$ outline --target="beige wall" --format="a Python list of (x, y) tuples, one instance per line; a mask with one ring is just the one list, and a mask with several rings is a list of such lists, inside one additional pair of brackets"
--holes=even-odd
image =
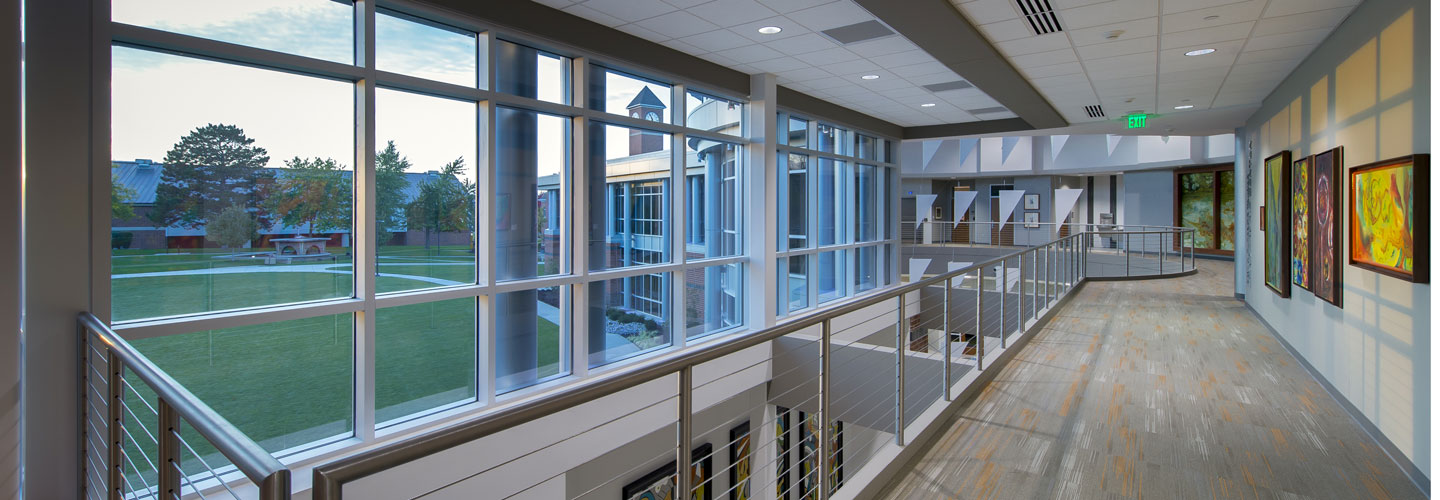
[[(1428, 478), (1430, 465), (1430, 285), (1411, 283), (1343, 264), (1343, 310), (1320, 300), (1304, 288), (1293, 287), (1290, 299), (1280, 297), (1264, 286), (1264, 238), (1258, 229), (1264, 195), (1262, 159), (1287, 148), (1296, 159), (1342, 145), (1344, 168), (1404, 155), (1429, 152), (1429, 6), (1422, 0), (1374, 0), (1364, 3), (1266, 99), (1260, 111), (1251, 117), (1243, 135), (1248, 142), (1248, 274), (1244, 290), (1247, 302), (1414, 465)], [(1348, 193), (1342, 192), (1341, 208), (1346, 206)]]

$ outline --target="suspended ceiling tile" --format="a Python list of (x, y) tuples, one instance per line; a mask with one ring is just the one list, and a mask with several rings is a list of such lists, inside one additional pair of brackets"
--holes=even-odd
[(611, 27), (615, 27), (627, 23), (626, 21), (597, 10), (582, 4), (576, 4), (562, 9), (563, 11), (599, 24)]
[[(756, 43), (767, 43), (781, 38), (795, 36), (812, 32), (813, 31), (791, 18), (779, 15), (726, 27), (732, 32)], [(773, 27), (782, 28), (782, 32), (777, 34), (764, 34), (757, 31), (763, 27)]]
[(1004, 54), (1008, 56), (1017, 56), (1070, 48), (1070, 40), (1064, 31), (1036, 36), (1030, 36), (1010, 41), (995, 43), (996, 47)]
[(1314, 47), (1304, 46), (1293, 46), (1273, 49), (1255, 50), (1246, 50), (1239, 55), (1236, 62), (1239, 63), (1255, 63), (1260, 62), (1289, 60), (1304, 57), (1312, 51)]
[(902, 37), (897, 35), (879, 39), (849, 44), (845, 46), (850, 51), (863, 57), (871, 58), (904, 52), (917, 49), (915, 45)]
[(731, 58), (741, 63), (747, 64), (755, 62), (777, 58), (785, 54), (762, 45), (745, 45), (740, 47), (719, 51), (718, 53)]
[(729, 27), (774, 16), (776, 12), (752, 0), (714, 0), (688, 9), (692, 13), (723, 27)]
[(814, 31), (821, 31), (829, 29), (858, 23), (875, 19), (869, 13), (849, 0), (841, 0), (794, 12), (786, 16)]
[(645, 19), (676, 10), (676, 8), (660, 0), (587, 0), (580, 5), (626, 22), (633, 22)]
[(1161, 36), (1161, 49), (1207, 46), (1219, 42), (1247, 39), (1255, 23), (1250, 21), (1233, 24), (1166, 34)]
[(987, 39), (997, 42), (1020, 39), (1033, 36), (1027, 23), (1017, 18), (1013, 18), (987, 24), (977, 25), (977, 28), (985, 35)]
[(1239, 22), (1253, 21), (1259, 18), (1266, 0), (1250, 0), (1216, 7), (1200, 9), (1165, 15), (1160, 19), (1165, 33), (1177, 32), (1216, 27)]
[(1163, 0), (1164, 8), (1164, 13), (1168, 14), (1173, 13), (1200, 9), (1235, 3), (1243, 0)]
[(1030, 79), (1071, 74), (1075, 74), (1084, 73), (1084, 69), (1079, 62), (1070, 62), (1053, 65), (1021, 69), (1020, 72)]
[(697, 47), (707, 52), (714, 52), (741, 47), (752, 44), (749, 40), (725, 29), (720, 29), (682, 38), (679, 39), (686, 43)]
[(1157, 39), (1153, 37), (1144, 37), (1120, 41), (1082, 46), (1075, 49), (1081, 59), (1086, 61), (1119, 56), (1147, 53), (1153, 54), (1156, 49)]
[(1342, 7), (1353, 7), (1359, 4), (1361, 0), (1271, 0), (1262, 17), (1277, 17)]
[[(1116, 42), (1139, 38), (1152, 37), (1158, 34), (1158, 19), (1154, 17), (1141, 19), (1086, 28), (1075, 29), (1065, 28), (1069, 33), (1069, 37), (1076, 47), (1081, 47), (1089, 45)], [(1115, 38), (1106, 38), (1113, 34)]]
[(641, 27), (660, 34), (672, 39), (695, 35), (715, 30), (718, 26), (692, 14), (684, 11), (675, 11), (634, 23)]
[(1011, 57), (1010, 59), (1016, 66), (1021, 68), (1045, 66), (1070, 62), (1074, 62), (1078, 60), (1073, 49), (1069, 48), (1064, 49), (1020, 56)]
[(1015, 7), (1009, 0), (977, 0), (958, 4), (962, 13), (969, 19), (972, 24), (979, 25), (989, 24), (1012, 19), (1019, 20), (1020, 16)]
[(783, 14), (797, 11), (827, 3), (834, 0), (757, 0), (762, 4), (775, 11)]
[(1079, 7), (1058, 10), (1057, 14), (1060, 18), (1062, 25), (1069, 29), (1085, 28), (1110, 24), (1118, 22), (1158, 16), (1158, 5), (1156, 0), (1112, 0), (1107, 2)]
[(1343, 7), (1279, 17), (1263, 18), (1257, 23), (1252, 36), (1262, 36), (1298, 32), (1320, 28), (1333, 29), (1341, 23), (1353, 9), (1352, 7)]
[(813, 33), (808, 33), (765, 43), (766, 46), (784, 53), (795, 55), (796, 54), (804, 54), (829, 49), (838, 48), (838, 45), (826, 37)]
[(1327, 28), (1320, 28), (1311, 30), (1256, 37), (1252, 38), (1246, 45), (1247, 49), (1259, 50), (1298, 46), (1315, 46), (1328, 35), (1331, 29)]

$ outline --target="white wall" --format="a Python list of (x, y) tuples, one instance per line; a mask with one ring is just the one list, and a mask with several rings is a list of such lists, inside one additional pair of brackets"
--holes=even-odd
[[(1424, 0), (1364, 2), (1323, 44), (1279, 86), (1247, 124), (1243, 132), (1252, 149), (1247, 156), (1249, 182), (1245, 226), (1248, 269), (1239, 275), (1245, 282), (1246, 302), (1409, 460), (1428, 477), (1431, 464), (1431, 349), (1430, 284), (1413, 284), (1348, 265), (1343, 266), (1343, 310), (1320, 300), (1304, 289), (1292, 286), (1292, 298), (1282, 298), (1264, 287), (1264, 234), (1257, 231), (1264, 192), (1261, 159), (1288, 148), (1296, 158), (1342, 145), (1345, 168), (1397, 156), (1430, 152), (1429, 6)], [(1242, 191), (1236, 200), (1247, 199)]]

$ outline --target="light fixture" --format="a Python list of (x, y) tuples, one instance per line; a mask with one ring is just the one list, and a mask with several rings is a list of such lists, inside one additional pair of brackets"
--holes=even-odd
[(937, 105), (934, 103), (925, 103), (920, 106), (922, 107), (933, 107)]
[(777, 26), (766, 26), (758, 29), (757, 31), (762, 34), (766, 34), (767, 35), (780, 33), (782, 30), (782, 28)]
[(867, 75), (863, 75), (861, 78), (864, 80), (875, 80), (880, 78), (879, 75), (869, 74)]
[(1190, 109), (1194, 107), (1193, 105), (1178, 105), (1180, 106), (1175, 106), (1175, 108), (1173, 109), (1180, 110)]
[(1190, 51), (1183, 54), (1186, 56), (1197, 56), (1209, 54), (1213, 53), (1217, 50), (1209, 47), (1204, 49), (1199, 49)]

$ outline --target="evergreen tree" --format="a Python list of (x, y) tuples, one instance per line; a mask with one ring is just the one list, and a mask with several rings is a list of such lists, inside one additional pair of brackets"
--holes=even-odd
[(273, 191), (267, 200), (268, 208), (283, 224), (296, 227), (304, 226), (307, 234), (313, 234), (317, 228), (321, 231), (349, 229), (352, 218), (350, 201), (353, 195), (350, 179), (345, 175), (343, 166), (332, 159), (313, 158), (308, 160), (297, 157), (286, 161), (287, 168), (274, 183)]
[(394, 232), (399, 230), (406, 222), (404, 189), (408, 186), (404, 173), (412, 166), (408, 159), (400, 155), (393, 141), (387, 141), (387, 146), (376, 154), (376, 225), (377, 245), (382, 245), (389, 242)]
[[(254, 140), (247, 137), (238, 126), (220, 124), (208, 124), (193, 130), (174, 145), (164, 158), (165, 165), (156, 192), (155, 208), (149, 216), (159, 226), (181, 225), (192, 228), (201, 227), (227, 207), (234, 206), (260, 208), (263, 192), (272, 178), (264, 168), (270, 161), (266, 150), (253, 145)], [(265, 223), (264, 213), (259, 213), (259, 223)]]

